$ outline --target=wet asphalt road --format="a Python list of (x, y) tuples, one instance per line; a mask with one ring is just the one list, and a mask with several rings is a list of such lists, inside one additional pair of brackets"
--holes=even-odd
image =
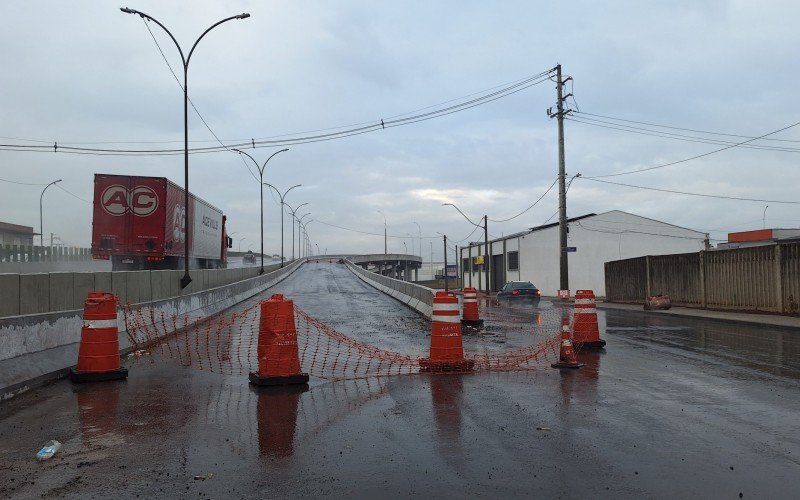
[[(0, 496), (19, 498), (61, 496), (77, 498), (134, 497), (376, 497), (380, 496), (633, 498), (793, 498), (800, 489), (800, 331), (621, 311), (600, 312), (608, 347), (605, 353), (580, 356), (587, 365), (578, 371), (562, 372), (548, 368), (522, 372), (460, 375), (415, 375), (340, 382), (313, 381), (307, 392), (274, 392), (251, 389), (243, 377), (227, 377), (161, 363), (136, 363), (127, 381), (74, 387), (65, 380), (0, 404)], [(381, 296), (337, 266), (309, 265), (277, 287), (307, 312), (348, 334), (409, 349), (423, 339), (428, 325), (393, 299)], [(50, 462), (36, 463), (34, 453), (49, 439), (59, 439), (65, 446)], [(372, 327), (385, 324), (385, 333)]]

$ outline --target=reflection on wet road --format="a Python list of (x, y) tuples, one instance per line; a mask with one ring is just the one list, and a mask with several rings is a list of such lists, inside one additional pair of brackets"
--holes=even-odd
[[(542, 369), (520, 372), (400, 376), (326, 383), (313, 379), (307, 391), (279, 392), (252, 389), (244, 377), (223, 376), (163, 363), (137, 362), (127, 381), (77, 387), (63, 380), (0, 405), (0, 496), (24, 498), (52, 495), (75, 497), (143, 496), (279, 497), (474, 496), (508, 497), (723, 498), (792, 498), (800, 486), (800, 383), (798, 379), (798, 330), (664, 316), (652, 317), (640, 312), (600, 311), (602, 336), (609, 342), (606, 352), (580, 355), (585, 366), (576, 372)], [(309, 266), (276, 288), (294, 299), (304, 310), (343, 331), (378, 344), (403, 348), (427, 341), (427, 322), (392, 299), (380, 295), (339, 268)], [(49, 439), (58, 439), (65, 445), (52, 461), (37, 464), (32, 455)], [(492, 337), (475, 336), (470, 343), (492, 342)]]

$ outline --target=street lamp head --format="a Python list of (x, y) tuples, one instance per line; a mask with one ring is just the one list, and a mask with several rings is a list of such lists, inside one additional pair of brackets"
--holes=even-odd
[(235, 18), (240, 19), (245, 19), (250, 17), (250, 14), (248, 13), (243, 13), (235, 17)]
[(133, 14), (137, 14), (138, 12), (132, 9), (125, 7), (123, 7), (119, 9), (124, 13)]

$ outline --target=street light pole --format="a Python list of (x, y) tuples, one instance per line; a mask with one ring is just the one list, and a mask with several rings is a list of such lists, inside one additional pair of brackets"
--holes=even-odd
[[(303, 215), (299, 218), (297, 218), (298, 222), (298, 255), (300, 252), (301, 244), (300, 229), (300, 225), (302, 221), (306, 216), (310, 215), (310, 212)], [(294, 241), (293, 239), (293, 243), (294, 245)], [(298, 209), (300, 208), (299, 206)]]
[[(294, 259), (294, 221), (296, 218), (296, 212), (303, 206), (308, 205), (308, 203), (304, 203), (298, 206), (294, 210), (287, 202), (287, 206), (293, 218), (292, 221), (292, 259)], [(298, 237), (298, 254), (299, 252), (299, 239)], [(298, 231), (299, 233), (299, 226)]]
[(251, 14), (245, 13), (220, 20), (205, 30), (193, 44), (187, 56), (185, 58), (182, 48), (170, 31), (160, 22), (151, 16), (140, 11), (124, 7), (119, 9), (125, 13), (138, 15), (142, 18), (153, 21), (165, 31), (176, 45), (182, 60), (184, 80), (183, 84), (184, 100), (184, 172), (185, 176), (184, 195), (184, 207), (185, 211), (184, 220), (185, 227), (184, 244), (184, 269), (185, 273), (181, 281), (181, 288), (185, 288), (192, 280), (189, 273), (189, 250), (192, 233), (189, 218), (189, 166), (188, 143), (188, 67), (193, 53), (198, 44), (208, 32), (221, 24), (234, 19), (247, 19)]
[(387, 223), (385, 214), (380, 210), (376, 210), (383, 216), (384, 220), (384, 255), (388, 254), (387, 233)]
[(242, 237), (239, 241), (238, 249), (241, 254), (241, 247), (242, 241), (246, 239), (246, 237)]
[(43, 233), (44, 235), (43, 226), (43, 196), (46, 190), (51, 186), (57, 183), (62, 181), (62, 178), (52, 182), (46, 185), (42, 192), (40, 196), (40, 247), (43, 247)]
[(241, 150), (237, 149), (232, 150), (248, 157), (254, 164), (259, 172), (260, 200), (260, 230), (261, 252), (261, 266), (258, 274), (264, 274), (264, 253), (263, 208), (263, 175), (266, 168), (267, 164), (271, 158), (279, 153), (290, 150), (288, 148), (277, 151), (269, 156), (262, 166), (259, 166), (258, 162), (249, 154)]
[[(491, 289), (489, 282), (490, 280), (490, 275), (489, 262), (490, 258), (488, 246), (488, 216), (484, 214), (482, 227), (484, 230), (484, 248), (483, 252), (484, 260), (483, 266), (484, 266), (486, 284), (485, 285), (485, 291), (488, 297)], [(478, 228), (482, 228), (480, 224), (474, 222), (468, 217), (455, 205), (451, 203), (445, 203), (442, 205), (446, 205), (454, 207), (467, 221)]]
[(419, 224), (417, 222), (413, 221), (412, 221), (418, 228), (419, 245), (420, 257), (422, 257), (422, 245), (421, 228)]
[(280, 199), (281, 207), (281, 268), (285, 267), (284, 266), (284, 207), (285, 203), (284, 200), (286, 195), (293, 189), (301, 186), (301, 184), (295, 185), (289, 188), (281, 195), (280, 191), (272, 185), (268, 183), (262, 183), (273, 189), (278, 195)]

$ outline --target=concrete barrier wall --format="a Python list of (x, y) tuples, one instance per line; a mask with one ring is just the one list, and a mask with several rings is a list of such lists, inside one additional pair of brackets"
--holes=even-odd
[(406, 304), (420, 313), (431, 320), (434, 293), (433, 289), (405, 281), (394, 279), (365, 270), (349, 261), (346, 262), (350, 270), (357, 276), (368, 284)]
[[(258, 276), (258, 267), (213, 270), (191, 270), (192, 282), (185, 290), (180, 290), (180, 280), (183, 275), (183, 270), (149, 271), (84, 272), (60, 272), (21, 274), (0, 274), (0, 318), (12, 316), (74, 310), (82, 308), (88, 292), (96, 290), (114, 292), (120, 301), (135, 304), (195, 293), (244, 280)], [(265, 266), (267, 272), (280, 268), (280, 264)]]
[[(0, 318), (0, 401), (67, 374), (68, 369), (76, 364), (82, 324), (82, 299), (78, 310), (37, 313)], [(118, 289), (130, 297), (152, 296), (154, 288), (160, 299), (140, 302), (136, 307), (143, 308), (142, 317), (171, 317), (177, 315), (190, 315), (196, 322), (224, 310), (265, 290), (286, 278), (305, 261), (299, 260), (294, 263), (258, 276), (258, 269), (229, 269), (229, 276), (211, 270), (203, 272), (195, 271), (194, 281), (183, 293), (173, 297), (161, 297), (180, 290), (172, 284), (182, 276), (182, 271), (154, 271), (148, 274), (134, 273), (117, 273), (99, 277), (102, 283), (113, 286), (114, 278)], [(26, 279), (37, 282), (49, 280), (49, 275), (7, 275), (0, 279), (0, 284), (12, 286), (14, 281), (25, 276), (34, 276)], [(121, 351), (125, 351), (129, 346), (124, 315), (118, 310), (118, 323)], [(198, 288), (231, 276), (244, 277), (240, 281), (193, 292), (189, 288)], [(88, 276), (77, 276), (78, 287), (85, 289), (90, 281)], [(76, 289), (76, 279), (73, 275), (72, 287)], [(33, 290), (35, 283), (27, 286), (26, 290)], [(111, 290), (106, 286), (99, 290)]]

